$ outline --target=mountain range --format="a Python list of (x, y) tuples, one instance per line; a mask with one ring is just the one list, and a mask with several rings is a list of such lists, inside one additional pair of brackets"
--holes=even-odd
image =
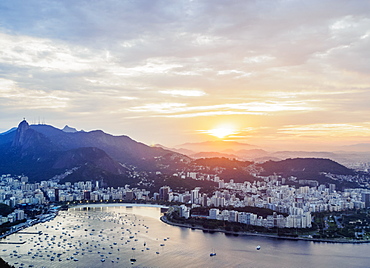
[[(205, 174), (216, 174), (226, 180), (232, 179), (237, 182), (252, 181), (256, 179), (255, 175), (271, 175), (294, 176), (311, 179), (320, 178), (322, 173), (329, 173), (347, 175), (353, 175), (353, 171), (327, 158), (334, 156), (328, 153), (321, 153), (319, 159), (306, 152), (301, 152), (300, 156), (304, 156), (309, 158), (285, 159), (278, 159), (284, 156), (290, 156), (292, 152), (280, 152), (273, 154), (253, 145), (234, 142), (206, 142), (199, 144), (183, 144), (180, 149), (170, 149), (159, 145), (152, 147), (136, 141), (127, 136), (114, 136), (99, 130), (86, 132), (77, 130), (68, 126), (60, 129), (44, 124), (30, 125), (24, 119), (17, 127), (0, 134), (0, 174), (27, 175), (32, 182), (51, 179), (64, 179), (69, 181), (98, 180), (110, 186), (122, 186), (126, 184), (137, 183), (151, 173), (151, 179), (156, 179), (156, 174), (162, 174), (171, 175), (175, 173), (199, 172)], [(189, 149), (196, 149), (201, 150), (210, 150), (210, 152), (196, 153)], [(261, 159), (265, 157), (265, 161), (257, 161), (251, 159)]]
[(210, 142), (191, 143), (187, 143), (175, 146), (172, 148), (165, 147), (161, 145), (156, 145), (156, 146), (180, 153), (196, 159), (198, 158), (225, 157), (230, 159), (234, 159), (248, 161), (253, 161), (261, 163), (271, 160), (276, 161), (292, 158), (329, 158), (343, 165), (353, 167), (358, 163), (363, 162), (370, 162), (370, 143), (366, 143), (335, 147), (331, 152), (325, 151), (273, 151), (256, 145), (244, 143), (228, 141), (208, 141)]
[(140, 170), (153, 171), (157, 170), (162, 160), (167, 161), (171, 159), (174, 163), (178, 161), (190, 161), (188, 157), (171, 151), (156, 147), (151, 147), (133, 140), (127, 136), (114, 136), (98, 130), (88, 132), (80, 131), (67, 127), (61, 130), (49, 125), (29, 125), (27, 121), (23, 120), (17, 128), (0, 135), (0, 174), (12, 173), (13, 174), (27, 174), (31, 180), (45, 180), (61, 174), (73, 168), (78, 169), (82, 177), (81, 180), (96, 173), (98, 178), (103, 180), (107, 180), (112, 184), (111, 178), (114, 177), (117, 181), (117, 174), (123, 180), (129, 178), (128, 173), (137, 167)]

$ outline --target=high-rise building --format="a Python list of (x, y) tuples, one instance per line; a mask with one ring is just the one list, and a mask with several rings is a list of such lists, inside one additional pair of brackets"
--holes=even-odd
[(93, 190), (92, 189), (92, 182), (90, 181), (86, 181), (86, 184), (85, 189), (89, 191)]
[(365, 203), (365, 208), (369, 208), (370, 206), (370, 192), (365, 192), (363, 193), (362, 194), (362, 199), (361, 201)]
[(91, 200), (91, 195), (90, 191), (84, 191), (84, 200)]
[(57, 202), (61, 201), (59, 199), (59, 190), (60, 189), (56, 188), (54, 190), (55, 201)]
[(231, 210), (229, 214), (229, 221), (232, 222), (238, 222), (238, 212), (233, 210)]
[(334, 193), (336, 186), (335, 184), (329, 184), (329, 191), (330, 193)]
[(190, 217), (190, 211), (189, 207), (185, 206), (186, 205), (181, 205), (180, 208), (180, 217), (183, 217), (187, 219)]
[(201, 200), (201, 205), (204, 206), (208, 206), (207, 202), (208, 200), (207, 194), (203, 193)]
[(219, 209), (217, 209), (213, 208), (209, 210), (209, 218), (212, 219), (216, 219), (218, 214), (219, 214)]
[(170, 188), (169, 186), (162, 186), (159, 190), (159, 199), (162, 200), (168, 201), (169, 197), (169, 193), (171, 189)]
[(23, 182), (26, 183), (28, 182), (28, 177), (26, 176), (22, 176), (21, 179), (22, 184)]
[(133, 191), (126, 191), (125, 201), (126, 200), (133, 200), (134, 198), (134, 196)]
[(193, 189), (195, 190), (191, 190), (191, 203), (196, 204), (200, 203), (198, 202), (199, 200), (199, 189)]
[(16, 209), (17, 210), (14, 210), (15, 215), (16, 213), (16, 220), (23, 220), (25, 217), (24, 211), (20, 209)]

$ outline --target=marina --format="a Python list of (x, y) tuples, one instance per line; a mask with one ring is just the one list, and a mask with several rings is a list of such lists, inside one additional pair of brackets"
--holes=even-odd
[(370, 244), (341, 244), (319, 243), (307, 241), (287, 241), (261, 237), (226, 235), (222, 233), (211, 233), (168, 225), (159, 220), (162, 214), (160, 207), (143, 207), (137, 206), (131, 207), (106, 205), (91, 207), (76, 207), (66, 211), (61, 211), (58, 216), (49, 221), (32, 226), (19, 233), (12, 234), (1, 241), (5, 243), (16, 242), (23, 244), (0, 244), (0, 257), (15, 267), (73, 267), (172, 267), (181, 263), (183, 267), (271, 267), (271, 262), (277, 267), (314, 267), (331, 266), (342, 267), (366, 267), (370, 260), (366, 253), (370, 250)]

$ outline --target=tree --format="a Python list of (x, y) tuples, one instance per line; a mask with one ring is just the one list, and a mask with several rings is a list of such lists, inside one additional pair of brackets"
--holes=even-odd
[(6, 216), (13, 212), (13, 209), (9, 206), (5, 204), (1, 203), (0, 204), (0, 215), (2, 216)]

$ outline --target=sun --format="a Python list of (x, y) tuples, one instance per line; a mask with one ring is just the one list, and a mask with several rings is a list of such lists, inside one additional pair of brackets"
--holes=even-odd
[(219, 138), (222, 139), (228, 136), (236, 133), (234, 128), (233, 128), (229, 126), (219, 126), (219, 127), (212, 129), (208, 130), (207, 133), (208, 134)]

